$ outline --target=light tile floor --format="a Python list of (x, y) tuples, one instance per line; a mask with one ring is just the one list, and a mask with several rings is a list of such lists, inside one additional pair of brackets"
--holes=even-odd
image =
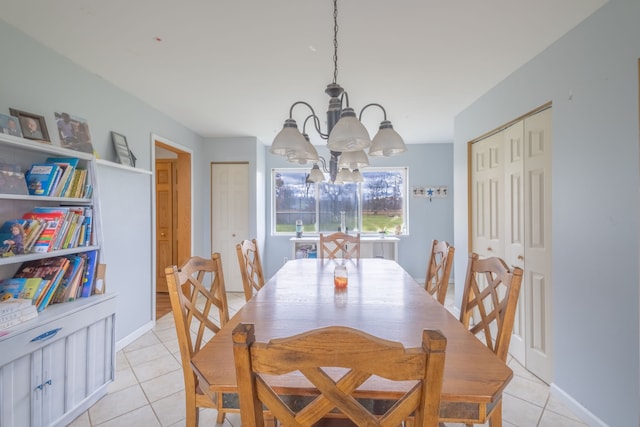
[[(154, 329), (117, 353), (116, 358), (116, 379), (109, 387), (107, 395), (71, 423), (71, 427), (107, 427), (141, 425), (147, 427), (164, 426), (177, 427), (185, 425), (184, 390), (178, 345), (172, 313), (158, 320)], [(550, 395), (548, 386), (521, 366), (517, 361), (511, 359), (507, 362), (514, 372), (514, 377), (506, 389), (503, 399), (503, 426), (508, 427), (574, 427), (586, 425)], [(244, 295), (240, 293), (228, 293), (228, 299), (231, 317), (244, 303)], [(216, 410), (202, 409), (200, 417), (200, 426), (215, 425)], [(228, 414), (224, 427), (241, 427), (238, 414)], [(448, 423), (447, 427), (459, 427), (463, 424)]]

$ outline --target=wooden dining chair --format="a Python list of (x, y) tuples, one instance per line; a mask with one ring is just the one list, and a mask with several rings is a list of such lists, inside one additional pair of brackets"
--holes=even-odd
[[(411, 418), (415, 426), (433, 427), (438, 425), (438, 419), (445, 358), (446, 338), (438, 331), (425, 330), (422, 334), (422, 348), (406, 348), (399, 343), (385, 340), (355, 329), (339, 326), (331, 326), (309, 331), (290, 337), (273, 339), (267, 343), (255, 341), (254, 325), (240, 323), (234, 328), (233, 335), (234, 353), (242, 426), (263, 427), (263, 410), (265, 406), (283, 426), (313, 426), (323, 418), (340, 417), (350, 419), (356, 426), (400, 426), (404, 420)], [(402, 381), (406, 394), (400, 398), (383, 414), (374, 414), (354, 397), (354, 391), (369, 378), (375, 375), (393, 381)], [(301, 373), (319, 392), (314, 399), (294, 399), (299, 406), (289, 404), (271, 387), (277, 376), (295, 372)]]
[[(523, 269), (516, 267), (510, 270), (503, 260), (497, 257), (492, 257), (481, 259), (477, 253), (471, 253), (469, 258), (461, 306), (460, 319), (463, 325), (484, 342), (500, 359), (506, 363), (520, 289), (523, 276)], [(490, 417), (490, 426), (502, 424), (502, 400), (494, 408)]]
[[(191, 366), (191, 359), (206, 343), (214, 335), (227, 323), (229, 317), (224, 277), (219, 253), (213, 253), (210, 259), (192, 257), (181, 266), (171, 266), (164, 269), (177, 333), (185, 386), (186, 406), (186, 427), (197, 427), (199, 418), (199, 408), (212, 408), (218, 410), (217, 424), (224, 423), (225, 413), (221, 410), (222, 394), (209, 394), (208, 389), (199, 387), (197, 378)], [(216, 308), (217, 312), (211, 312), (212, 307)]]
[(333, 259), (338, 258), (353, 259), (360, 260), (360, 234), (352, 235), (340, 232), (336, 232), (329, 235), (320, 234), (320, 258), (324, 259), (325, 258)]
[(240, 243), (236, 245), (236, 249), (238, 261), (241, 273), (246, 302), (253, 296), (254, 291), (258, 291), (264, 286), (265, 282), (259, 251), (256, 239), (244, 240)]
[(443, 306), (445, 302), (450, 274), (454, 256), (455, 248), (445, 241), (433, 240), (427, 270), (425, 284), (425, 288), (430, 295), (434, 296)]

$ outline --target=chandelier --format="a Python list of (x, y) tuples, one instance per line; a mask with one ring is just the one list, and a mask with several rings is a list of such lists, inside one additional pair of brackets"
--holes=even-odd
[[(368, 156), (390, 156), (407, 151), (406, 145), (387, 118), (385, 109), (378, 103), (365, 104), (357, 117), (354, 109), (350, 107), (348, 94), (337, 82), (338, 67), (337, 16), (337, 0), (333, 0), (334, 10), (333, 16), (334, 24), (333, 42), (334, 46), (334, 63), (333, 82), (327, 85), (325, 92), (330, 97), (327, 113), (327, 133), (322, 131), (319, 118), (311, 105), (303, 101), (295, 101), (289, 109), (289, 118), (285, 120), (283, 128), (276, 136), (270, 148), (272, 154), (285, 156), (289, 162), (304, 165), (311, 161), (313, 165), (307, 179), (312, 182), (324, 181), (324, 175), (317, 163), (321, 162), (324, 171), (329, 173), (331, 182), (337, 183), (362, 181), (361, 168), (369, 165), (368, 157), (364, 150), (368, 149)], [(383, 114), (383, 120), (375, 137), (371, 141), (368, 131), (361, 122), (363, 112), (370, 107), (379, 107)], [(329, 169), (326, 168), (326, 161), (318, 155), (306, 132), (306, 124), (311, 119), (316, 132), (327, 141), (327, 146), (330, 151)], [(299, 105), (305, 105), (312, 112), (304, 120), (302, 133), (298, 129), (297, 123), (293, 118), (293, 109)]]

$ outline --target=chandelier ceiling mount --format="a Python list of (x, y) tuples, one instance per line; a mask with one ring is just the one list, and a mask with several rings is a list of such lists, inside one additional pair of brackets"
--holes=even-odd
[[(290, 108), (289, 118), (285, 120), (283, 128), (276, 136), (270, 148), (272, 154), (284, 156), (291, 162), (303, 165), (312, 162), (313, 167), (308, 176), (308, 180), (315, 182), (324, 180), (324, 176), (320, 171), (318, 163), (322, 159), (323, 168), (330, 176), (331, 182), (357, 182), (363, 180), (358, 168), (369, 165), (365, 149), (369, 149), (369, 156), (392, 156), (406, 151), (406, 145), (387, 118), (386, 112), (382, 105), (375, 103), (366, 104), (357, 116), (354, 109), (350, 107), (348, 93), (337, 83), (338, 65), (338, 45), (337, 0), (333, 0), (334, 10), (334, 30), (333, 34), (334, 52), (333, 60), (334, 64), (333, 82), (327, 85), (325, 92), (330, 98), (327, 113), (327, 133), (322, 131), (319, 118), (311, 105), (304, 101), (295, 101)], [(321, 138), (327, 140), (327, 146), (330, 151), (329, 170), (326, 170), (324, 159), (320, 157), (311, 143), (306, 130), (306, 125), (309, 119), (313, 119), (314, 128)], [(362, 114), (368, 108), (374, 106), (380, 108), (384, 116), (376, 136), (371, 140), (367, 130), (361, 121)], [(298, 129), (297, 123), (293, 117), (293, 109), (299, 105), (306, 105), (312, 113), (305, 118), (302, 134)]]

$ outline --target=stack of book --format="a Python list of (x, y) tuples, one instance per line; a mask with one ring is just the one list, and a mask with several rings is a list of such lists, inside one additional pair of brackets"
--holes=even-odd
[(25, 299), (20, 299), (10, 298), (0, 302), (0, 330), (8, 329), (9, 328), (32, 319), (37, 318), (37, 311), (31, 300)]
[(31, 252), (41, 253), (91, 245), (93, 238), (92, 232), (93, 210), (91, 206), (85, 207), (35, 207), (30, 211), (23, 215), (23, 219), (30, 220), (38, 220), (44, 223), (44, 228), (30, 249)]
[(91, 187), (87, 182), (87, 170), (78, 168), (79, 158), (50, 157), (43, 163), (36, 163), (32, 165), (25, 175), (29, 194), (43, 196), (73, 198), (88, 198), (91, 194)]
[(7, 298), (26, 299), (32, 301), (38, 312), (44, 310), (49, 304), (66, 302), (85, 297), (89, 297), (95, 293), (95, 284), (97, 268), (97, 251), (93, 250), (79, 254), (62, 256), (24, 262), (13, 277), (0, 280), (0, 301)]

